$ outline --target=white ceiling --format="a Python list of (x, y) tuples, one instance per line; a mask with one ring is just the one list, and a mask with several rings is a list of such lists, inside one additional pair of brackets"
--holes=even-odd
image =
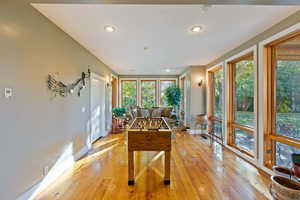
[[(295, 6), (262, 6), (214, 5), (203, 13), (202, 5), (111, 5), (89, 4), (33, 4), (33, 6), (81, 44), (116, 72), (120, 74), (178, 74), (186, 67), (192, 65), (205, 65), (244, 42), (267, 29), (296, 11), (300, 8)], [(205, 26), (205, 30), (199, 34), (193, 34), (189, 32), (189, 28), (196, 24), (200, 24)], [(117, 28), (116, 32), (109, 33), (104, 30), (104, 25), (112, 25)], [(163, 70), (167, 68), (171, 68), (173, 72), (167, 73)], [(143, 49), (148, 46), (148, 50)]]

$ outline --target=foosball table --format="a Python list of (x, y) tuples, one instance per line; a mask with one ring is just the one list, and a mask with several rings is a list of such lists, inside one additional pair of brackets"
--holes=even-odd
[(163, 118), (143, 118), (137, 117), (133, 122), (130, 127), (128, 131), (128, 184), (133, 186), (134, 182), (134, 151), (164, 151), (165, 155), (164, 164), (165, 175), (164, 176), (164, 184), (170, 184), (170, 167), (171, 145), (171, 129)]

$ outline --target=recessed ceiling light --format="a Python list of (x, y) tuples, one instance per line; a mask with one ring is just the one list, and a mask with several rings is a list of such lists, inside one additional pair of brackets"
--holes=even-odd
[(171, 72), (171, 69), (167, 68), (166, 70), (165, 68), (165, 72), (169, 72), (167, 73)]
[(116, 30), (116, 28), (110, 25), (107, 25), (103, 28), (108, 32), (115, 32)]
[(198, 33), (202, 31), (203, 30), (203, 26), (198, 25), (194, 25), (196, 26), (191, 27), (190, 31), (193, 33)]

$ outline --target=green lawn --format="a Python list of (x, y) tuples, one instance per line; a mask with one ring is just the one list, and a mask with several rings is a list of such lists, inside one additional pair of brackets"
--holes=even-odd
[[(300, 139), (300, 113), (277, 113), (276, 119), (277, 131), (278, 134), (281, 134), (286, 136)], [(240, 111), (236, 113), (236, 122), (237, 122), (244, 125), (252, 127), (254, 126), (254, 117), (253, 113), (249, 112), (246, 112)]]

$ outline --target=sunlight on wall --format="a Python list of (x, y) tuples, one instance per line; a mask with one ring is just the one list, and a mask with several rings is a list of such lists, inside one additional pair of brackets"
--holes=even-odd
[(59, 176), (66, 170), (71, 167), (72, 167), (75, 161), (73, 154), (73, 143), (69, 143), (71, 144), (68, 144), (61, 155), (53, 166), (48, 173), (41, 181), (40, 183), (36, 185), (33, 191), (31, 191), (27, 198), (28, 200), (32, 200), (33, 199), (43, 190)]
[(92, 121), (91, 126), (91, 136), (92, 142), (100, 131), (100, 106), (97, 106), (92, 112), (91, 123)]

